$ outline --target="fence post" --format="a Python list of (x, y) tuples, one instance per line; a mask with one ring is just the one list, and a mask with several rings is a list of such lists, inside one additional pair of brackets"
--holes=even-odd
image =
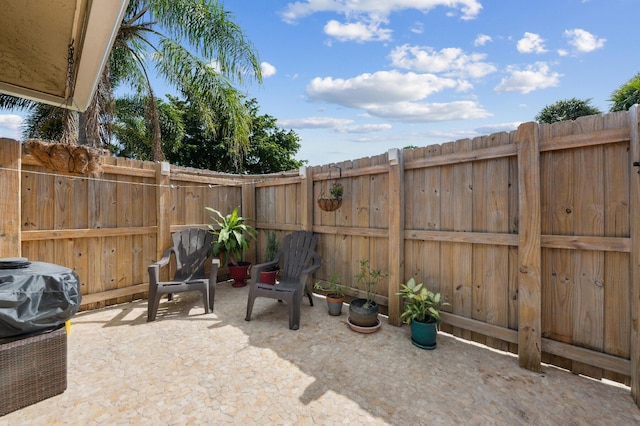
[[(250, 219), (251, 226), (255, 226), (256, 212), (256, 186), (254, 182), (242, 183), (242, 196), (241, 215)], [(250, 244), (250, 248), (247, 252), (243, 254), (244, 259), (242, 260), (256, 264), (256, 248), (257, 244)]]
[[(631, 394), (638, 407), (640, 407), (640, 293), (640, 174), (640, 168), (633, 166), (631, 168), (629, 188), (630, 192), (630, 218), (631, 256), (630, 263), (631, 269), (630, 273), (631, 293), (631, 331), (630, 354), (631, 370), (630, 374)], [(630, 161), (634, 163), (640, 161), (640, 106), (636, 104), (630, 108)]]
[(518, 274), (518, 298), (519, 302), (518, 341), (519, 366), (534, 371), (540, 371), (541, 355), (541, 209), (540, 176), (539, 130), (537, 123), (530, 122), (520, 125), (518, 129), (518, 151), (519, 217)]
[(313, 231), (313, 206), (314, 208), (313, 199), (313, 168), (306, 166), (300, 168), (299, 174), (301, 178), (300, 207), (301, 215), (300, 219), (302, 230), (309, 231)]
[(0, 213), (2, 218), (0, 221), (0, 257), (17, 257), (21, 256), (21, 150), (22, 146), (20, 142), (12, 139), (0, 138), (0, 187), (3, 189), (0, 192)]
[(170, 164), (167, 162), (158, 162), (156, 170), (156, 200), (157, 218), (156, 259), (160, 259), (164, 251), (172, 245), (171, 238), (171, 231), (170, 227), (171, 223), (171, 207), (170, 172)]
[(389, 167), (389, 177), (388, 181), (389, 187), (389, 226), (388, 230), (389, 234), (388, 242), (389, 246), (389, 278), (388, 295), (389, 323), (393, 325), (400, 326), (402, 322), (400, 317), (401, 313), (401, 297), (396, 295), (400, 288), (400, 282), (403, 281), (404, 261), (404, 231), (405, 199), (403, 153), (400, 149), (395, 148), (388, 151)]

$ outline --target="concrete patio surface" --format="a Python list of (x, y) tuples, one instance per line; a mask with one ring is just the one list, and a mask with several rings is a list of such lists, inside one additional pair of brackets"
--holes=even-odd
[(627, 387), (593, 380), (545, 365), (539, 374), (519, 368), (516, 357), (463, 341), (441, 332), (436, 351), (419, 350), (410, 343), (408, 326), (393, 327), (384, 320), (380, 331), (367, 335), (355, 333), (347, 326), (347, 306), (340, 317), (329, 317), (323, 297), (314, 296), (315, 306), (303, 301), (300, 331), (288, 330), (286, 305), (270, 299), (257, 299), (251, 323), (244, 320), (248, 288), (233, 289), (227, 282), (218, 284), (214, 313), (205, 315), (199, 294), (183, 293), (170, 302), (163, 298), (156, 322), (146, 323), (146, 300), (80, 313), (73, 318), (68, 343), (68, 387), (64, 393), (1, 417), (0, 425), (105, 425), (122, 424), (145, 425), (217, 425), (228, 424), (251, 425), (365, 425), (640, 425), (640, 409), (634, 405)]

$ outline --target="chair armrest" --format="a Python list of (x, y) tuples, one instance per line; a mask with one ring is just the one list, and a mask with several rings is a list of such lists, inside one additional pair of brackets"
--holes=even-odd
[(156, 284), (160, 282), (159, 277), (159, 269), (165, 266), (170, 262), (171, 254), (175, 252), (173, 247), (166, 250), (163, 254), (160, 260), (148, 266), (149, 280), (150, 284)]
[(160, 260), (159, 260), (151, 265), (151, 266), (156, 265), (160, 267), (166, 266), (169, 262), (170, 260), (171, 254), (175, 253), (175, 249), (173, 247), (168, 249), (163, 253), (163, 254)]
[(301, 272), (300, 279), (300, 283), (305, 284), (307, 281), (309, 276), (313, 274), (316, 270), (320, 268), (321, 264), (321, 260), (319, 255), (315, 252), (313, 256), (314, 263), (309, 267), (305, 269)]

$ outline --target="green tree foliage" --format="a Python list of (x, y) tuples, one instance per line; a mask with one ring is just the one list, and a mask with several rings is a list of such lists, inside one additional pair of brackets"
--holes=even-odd
[(536, 121), (540, 123), (553, 123), (562, 121), (573, 120), (583, 116), (601, 114), (601, 111), (597, 108), (590, 105), (591, 99), (582, 100), (575, 98), (570, 98), (572, 99), (560, 100), (553, 104), (544, 107), (535, 118)]
[[(294, 156), (300, 148), (299, 137), (294, 131), (279, 128), (274, 117), (267, 115), (258, 115), (259, 109), (256, 99), (252, 99), (244, 103), (251, 120), (251, 128), (247, 150), (240, 160), (229, 151), (225, 136), (208, 129), (196, 104), (168, 95), (168, 102), (157, 101), (164, 151), (169, 162), (177, 165), (231, 173), (264, 174), (297, 169), (305, 162), (295, 160)], [(114, 148), (118, 155), (150, 161), (153, 157), (153, 140), (144, 113), (146, 100), (138, 98), (117, 99), (115, 134), (120, 143)]]
[(635, 104), (640, 104), (640, 73), (638, 73), (627, 82), (613, 92), (609, 100), (613, 103), (611, 107), (610, 111), (625, 111)]
[[(157, 74), (175, 87), (182, 96), (197, 106), (202, 118), (202, 123), (209, 131), (223, 135), (230, 154), (240, 157), (247, 148), (251, 125), (241, 93), (233, 87), (233, 81), (242, 84), (249, 80), (262, 81), (259, 59), (253, 45), (246, 37), (241, 29), (217, 0), (130, 0), (128, 7), (110, 53), (108, 66), (100, 78), (96, 94), (89, 108), (79, 118), (80, 142), (95, 146), (107, 145), (109, 141), (114, 89), (124, 85), (131, 87), (138, 96), (148, 99), (146, 117), (150, 121), (154, 146), (153, 160), (164, 160), (158, 106), (149, 78), (149, 70), (152, 65)], [(32, 122), (38, 122), (45, 115), (43, 111), (35, 111), (37, 103), (0, 94), (0, 108), (17, 108), (40, 114)], [(58, 119), (63, 121), (59, 127), (64, 134), (61, 138), (76, 142), (67, 133), (78, 125), (72, 126), (64, 121), (76, 114), (61, 113)], [(39, 130), (35, 129), (31, 136), (37, 135)]]

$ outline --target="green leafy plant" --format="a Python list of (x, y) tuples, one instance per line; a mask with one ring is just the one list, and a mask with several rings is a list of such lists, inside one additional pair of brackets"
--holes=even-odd
[(405, 284), (401, 284), (401, 290), (397, 295), (402, 296), (405, 302), (403, 311), (400, 318), (409, 325), (414, 320), (420, 322), (440, 322), (441, 320), (439, 311), (441, 307), (449, 305), (449, 303), (444, 302), (440, 293), (436, 293), (429, 291), (423, 283), (417, 284), (413, 277)]
[(381, 280), (387, 276), (387, 274), (383, 273), (381, 269), (371, 269), (369, 259), (360, 259), (360, 271), (356, 276), (357, 281), (364, 290), (366, 295), (366, 302), (363, 306), (367, 308), (371, 307), (374, 303), (374, 299), (378, 285), (379, 285)]
[(333, 183), (329, 191), (333, 199), (342, 199), (343, 194), (344, 192), (344, 188), (342, 184), (338, 183)]
[(347, 287), (337, 283), (340, 278), (340, 276), (335, 272), (330, 276), (329, 281), (321, 282), (316, 282), (314, 285), (314, 289), (321, 291), (327, 292), (328, 295), (337, 298), (344, 298)]
[[(265, 262), (270, 262), (274, 260), (276, 255), (279, 250), (279, 243), (276, 237), (275, 232), (268, 232), (266, 235), (266, 245), (265, 258)], [(273, 271), (279, 270), (279, 266), (275, 265), (268, 270)]]
[(224, 216), (218, 211), (210, 207), (205, 208), (214, 214), (211, 217), (215, 225), (208, 225), (209, 229), (217, 239), (213, 242), (213, 251), (214, 255), (220, 255), (223, 265), (237, 265), (242, 258), (244, 250), (248, 249), (250, 245), (250, 240), (255, 240), (257, 235), (256, 230), (251, 226), (246, 223), (249, 219), (238, 215), (239, 207), (236, 207), (231, 213)]

